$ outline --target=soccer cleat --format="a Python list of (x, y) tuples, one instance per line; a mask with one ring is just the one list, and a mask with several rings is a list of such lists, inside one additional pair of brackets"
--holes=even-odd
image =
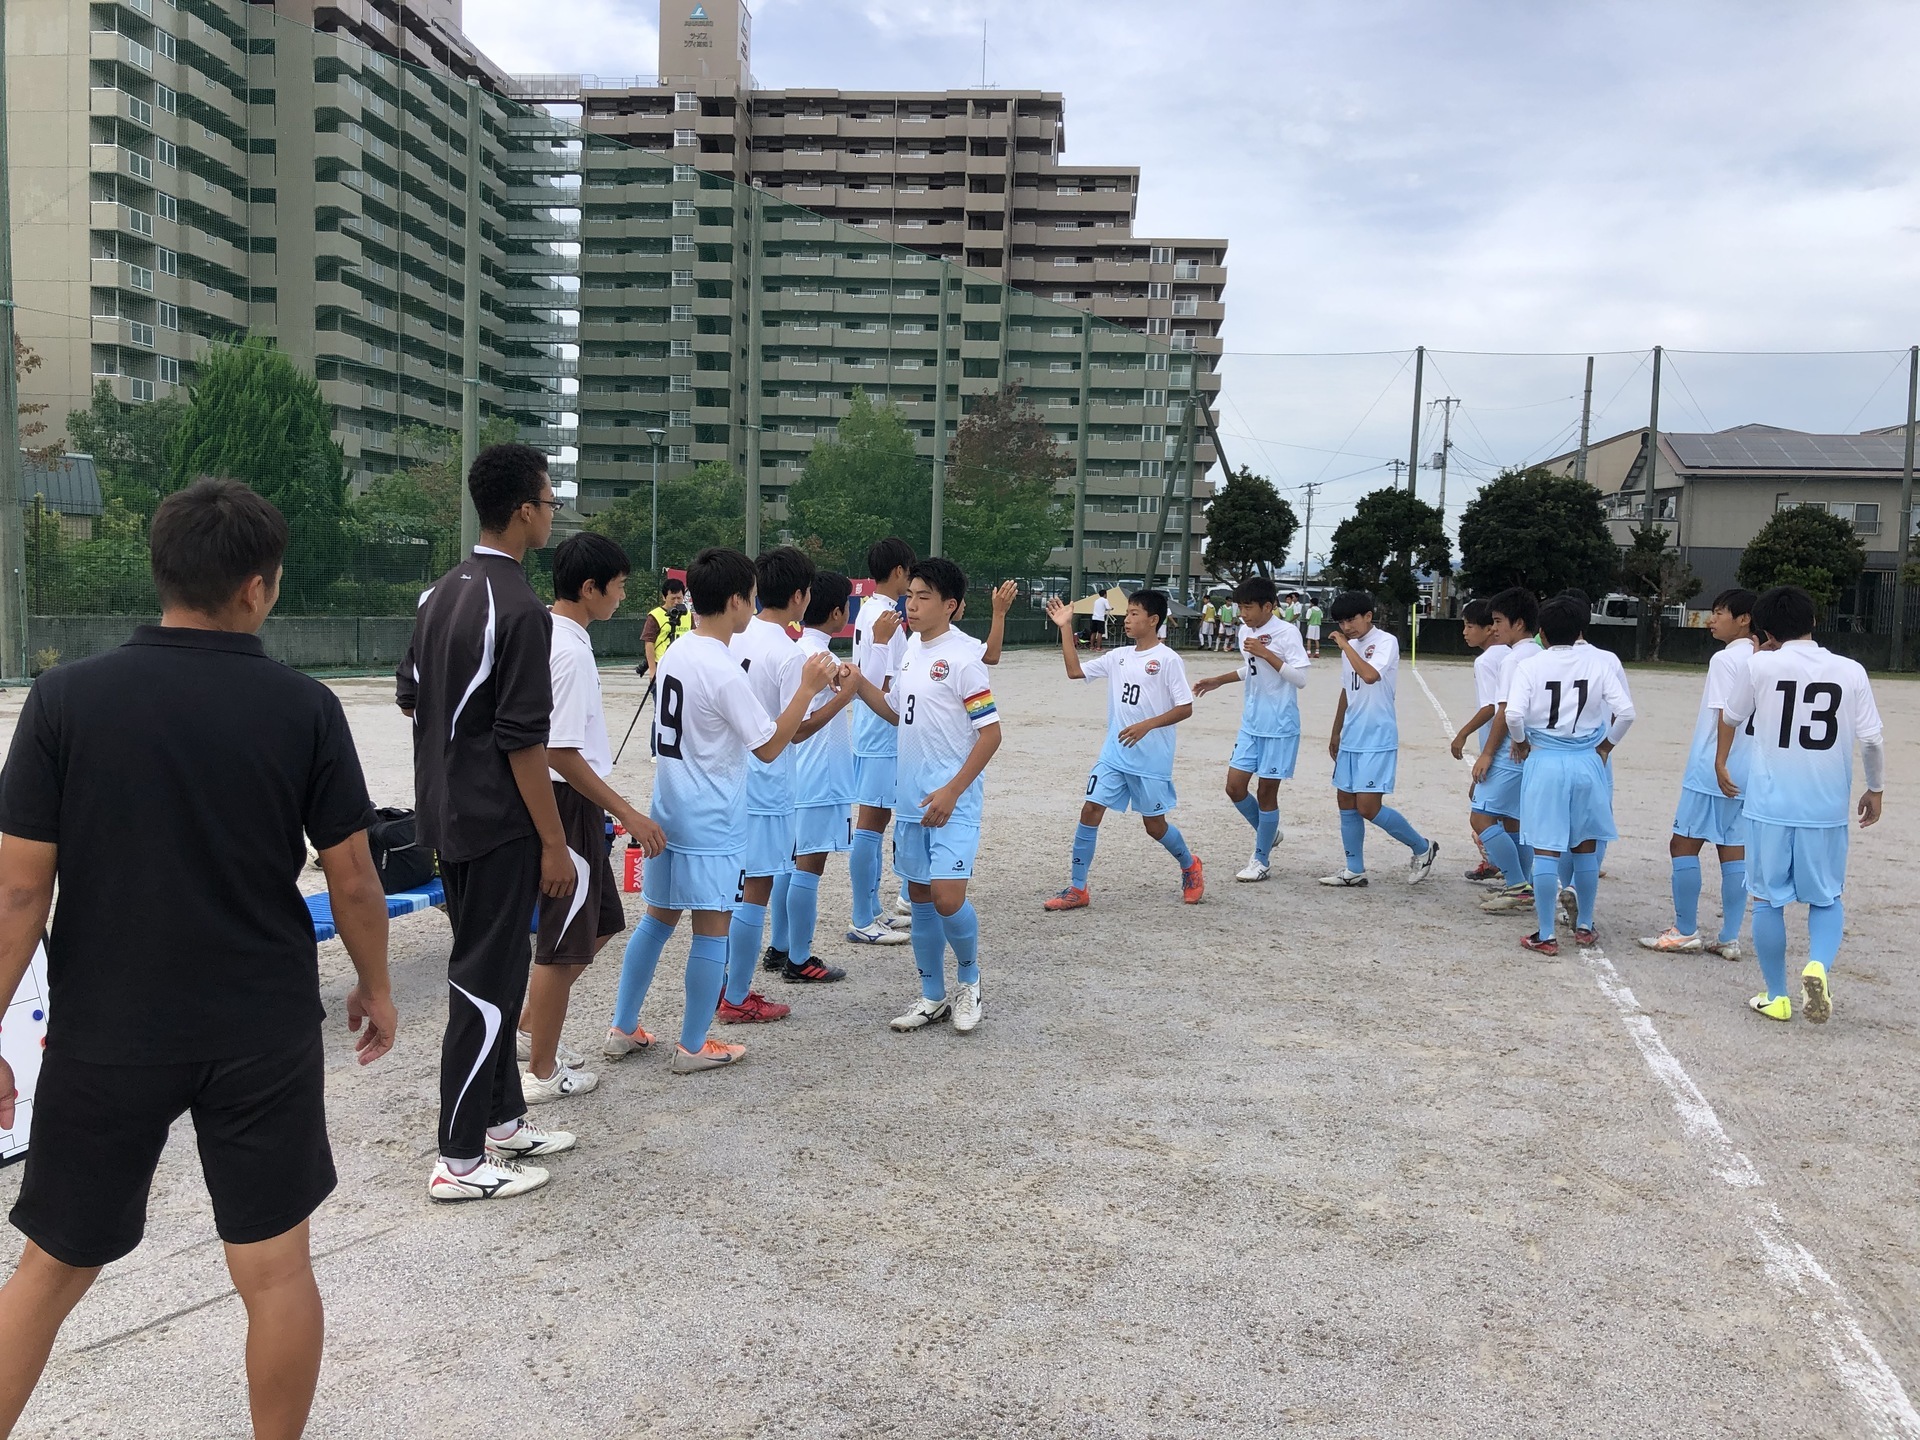
[(911, 933), (911, 917), (901, 917), (897, 915), (881, 916), (877, 923), (888, 928), (904, 933)]
[(1558, 892), (1558, 905), (1562, 919), (1569, 925), (1576, 925), (1578, 918), (1578, 901), (1576, 893), (1569, 887), (1563, 887)]
[(789, 960), (783, 969), (782, 978), (787, 983), (801, 983), (816, 984), (833, 983), (845, 979), (845, 969), (827, 965), (817, 957), (809, 957), (803, 964), (796, 964)]
[[(556, 1047), (556, 1060), (560, 1066), (571, 1069), (580, 1069), (585, 1065), (586, 1057), (560, 1041)], [(516, 1029), (516, 1057), (523, 1065), (531, 1060), (531, 1037), (527, 1031)]]
[(1747, 1003), (1750, 1009), (1757, 1013), (1773, 1020), (1785, 1022), (1791, 1019), (1791, 1003), (1789, 997), (1783, 996), (1770, 998), (1763, 993), (1751, 997)]
[(952, 1007), (948, 999), (930, 1000), (923, 997), (918, 999), (908, 1011), (890, 1021), (890, 1027), (897, 1032), (910, 1032), (944, 1020), (950, 1016)]
[(1199, 857), (1195, 855), (1191, 865), (1182, 870), (1182, 901), (1187, 904), (1199, 904), (1204, 897), (1205, 889), (1202, 863)]
[(1090, 897), (1088, 890), (1069, 886), (1043, 902), (1043, 910), (1051, 912), (1059, 912), (1089, 907)]
[(1523, 909), (1531, 909), (1533, 905), (1533, 889), (1530, 883), (1505, 887), (1481, 902), (1480, 908), (1485, 913), (1494, 914)]
[(489, 1155), (484, 1157), (476, 1168), (464, 1175), (455, 1175), (443, 1160), (437, 1161), (429, 1181), (429, 1195), (434, 1201), (449, 1202), (508, 1198), (539, 1188), (547, 1183), (550, 1177), (548, 1170), (535, 1166), (518, 1164)]
[(689, 1052), (683, 1046), (676, 1044), (670, 1067), (673, 1074), (688, 1074), (725, 1067), (740, 1062), (746, 1054), (745, 1045), (725, 1043), (709, 1038), (698, 1052)]
[(959, 1033), (969, 1033), (980, 1024), (982, 1012), (978, 983), (960, 984), (950, 995), (951, 1009), (950, 1018), (953, 1029)]
[(903, 930), (898, 930), (877, 921), (863, 928), (849, 929), (846, 933), (846, 938), (850, 943), (861, 944), (894, 945), (910, 943), (910, 932)]
[(1481, 883), (1503, 878), (1503, 872), (1489, 861), (1483, 859), (1476, 867), (1464, 873), (1464, 878), (1470, 882)]
[(1576, 927), (1574, 933), (1576, 944), (1583, 948), (1591, 947), (1598, 944), (1598, 936), (1596, 927)]
[(1832, 1006), (1830, 990), (1826, 968), (1820, 961), (1808, 962), (1802, 973), (1803, 995), (1803, 1016), (1809, 1023), (1823, 1024), (1830, 1018)]
[(618, 1060), (652, 1047), (655, 1037), (638, 1024), (630, 1034), (610, 1027), (602, 1052), (606, 1058)]
[(1270, 877), (1270, 867), (1254, 859), (1250, 859), (1247, 865), (1237, 872), (1235, 876), (1236, 881), (1246, 883), (1265, 881)]
[(540, 1157), (573, 1149), (577, 1138), (571, 1133), (563, 1131), (545, 1131), (523, 1119), (514, 1133), (500, 1140), (488, 1135), (486, 1145), (489, 1155), (515, 1160)]
[(782, 973), (791, 959), (787, 952), (770, 946), (764, 951), (761, 962), (761, 968), (767, 972)]
[(1556, 938), (1541, 939), (1537, 931), (1521, 938), (1522, 947), (1532, 952), (1548, 956), (1557, 956), (1560, 950)]
[(1353, 872), (1344, 868), (1339, 873), (1319, 878), (1319, 883), (1324, 886), (1340, 888), (1356, 888), (1368, 886), (1368, 878), (1364, 872)]
[(1743, 952), (1738, 937), (1728, 940), (1717, 940), (1706, 942), (1704, 947), (1707, 952), (1715, 954), (1729, 961), (1737, 962), (1743, 959)]
[(530, 1104), (543, 1103), (590, 1092), (597, 1087), (598, 1079), (595, 1073), (581, 1069), (576, 1069), (557, 1063), (553, 1075), (543, 1080), (536, 1076), (529, 1070), (522, 1071), (522, 1087), (524, 1099)]
[(1663, 953), (1697, 953), (1706, 948), (1698, 934), (1684, 934), (1675, 927), (1670, 926), (1659, 935), (1651, 937), (1640, 937), (1638, 943), (1642, 948)]
[(786, 1018), (791, 1012), (791, 1007), (777, 1002), (772, 1002), (756, 992), (750, 992), (739, 1005), (734, 1005), (722, 997), (716, 1011), (716, 1020), (723, 1024), (747, 1024), (770, 1023)]
[(896, 898), (893, 908), (894, 915), (906, 919), (911, 919), (912, 913), (912, 902), (903, 891)]
[(1408, 884), (1417, 886), (1428, 878), (1440, 852), (1440, 848), (1437, 842), (1429, 842), (1428, 849), (1421, 855), (1415, 856), (1410, 860)]

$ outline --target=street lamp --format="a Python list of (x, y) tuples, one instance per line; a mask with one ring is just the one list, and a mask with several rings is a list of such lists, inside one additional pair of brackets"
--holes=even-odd
[(659, 448), (666, 431), (661, 428), (654, 427), (647, 430), (652, 446), (652, 481), (650, 570), (654, 572), (657, 581), (659, 569), (658, 540), (658, 506)]

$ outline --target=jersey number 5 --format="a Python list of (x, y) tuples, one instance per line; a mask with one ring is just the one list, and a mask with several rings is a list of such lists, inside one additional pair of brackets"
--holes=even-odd
[[(677, 759), (682, 757), (681, 747), (684, 707), (684, 693), (682, 684), (678, 678), (669, 676), (663, 680), (659, 692), (656, 717), (656, 748), (659, 756)], [(670, 740), (667, 733), (669, 729), (672, 733)]]
[[(1795, 740), (1794, 723), (1797, 700), (1803, 700), (1810, 707), (1809, 723), (1799, 728), (1797, 737), (1800, 748), (1818, 751), (1830, 749), (1835, 745), (1838, 735), (1837, 715), (1842, 695), (1841, 686), (1828, 682), (1809, 683), (1802, 692), (1794, 680), (1782, 680), (1775, 687), (1783, 697), (1780, 728), (1777, 743), (1779, 748), (1790, 748)], [(1817, 737), (1813, 727), (1816, 723), (1823, 728)], [(1825, 701), (1821, 708), (1811, 708)]]

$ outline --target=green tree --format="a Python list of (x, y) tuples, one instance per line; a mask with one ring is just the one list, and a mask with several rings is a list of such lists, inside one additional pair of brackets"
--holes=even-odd
[(67, 430), (75, 452), (93, 455), (105, 500), (120, 499), (130, 511), (142, 517), (150, 517), (163, 494), (172, 488), (170, 449), (172, 437), (186, 413), (187, 405), (173, 396), (138, 405), (122, 406), (106, 381), (97, 382), (87, 409), (69, 412)]
[[(50, 408), (45, 402), (16, 401), (17, 437), (22, 451), (29, 460), (46, 461), (58, 458), (65, 451), (58, 437), (43, 439), (49, 427), (39, 417)], [(16, 333), (14, 337), (14, 357), (16, 389), (18, 395), (25, 377), (42, 366), (42, 358)]]
[(1073, 473), (1073, 460), (1053, 442), (1041, 413), (1022, 398), (1017, 381), (990, 395), (974, 396), (973, 407), (959, 424), (945, 473), (946, 520), (943, 549), (974, 581), (982, 584), (1031, 574), (1045, 566), (1070, 520), (1070, 513), (1056, 494), (1056, 483)]
[(1659, 660), (1664, 626), (1664, 611), (1668, 606), (1682, 603), (1700, 592), (1702, 583), (1675, 547), (1669, 546), (1667, 532), (1660, 524), (1651, 521), (1632, 530), (1632, 546), (1621, 555), (1620, 580), (1623, 589), (1642, 598), (1651, 610), (1651, 659)]
[(1740, 585), (1758, 592), (1779, 585), (1796, 585), (1808, 591), (1823, 615), (1859, 577), (1866, 566), (1865, 544), (1850, 523), (1816, 506), (1798, 506), (1776, 511), (1747, 546), (1736, 572)]
[(1481, 490), (1462, 512), (1459, 529), (1463, 584), (1473, 595), (1488, 596), (1515, 585), (1545, 597), (1573, 587), (1584, 590), (1596, 601), (1612, 587), (1620, 567), (1620, 551), (1610, 533), (1598, 491), (1586, 482), (1539, 467), (1504, 471)]
[(1409, 607), (1418, 599), (1418, 577), (1423, 570), (1441, 575), (1451, 574), (1450, 550), (1439, 510), (1403, 490), (1389, 486), (1361, 497), (1354, 514), (1335, 528), (1327, 569), (1343, 587), (1366, 590)]
[[(717, 546), (740, 548), (744, 543), (744, 483), (738, 472), (725, 462), (711, 461), (699, 465), (689, 476), (661, 482), (659, 501), (659, 552), (661, 569), (682, 568), (702, 549)], [(648, 608), (657, 601), (659, 576), (649, 573), (652, 510), (651, 485), (642, 485), (590, 518), (586, 528), (614, 539), (624, 549), (635, 568), (628, 584), (628, 610)]]
[(1299, 522), (1289, 502), (1280, 497), (1270, 481), (1244, 467), (1217, 493), (1206, 511), (1207, 535), (1205, 558), (1211, 574), (1234, 586), (1254, 574), (1271, 575), (1283, 564)]
[(824, 565), (854, 576), (864, 573), (866, 551), (875, 540), (897, 534), (922, 554), (928, 549), (931, 517), (930, 468), (915, 455), (913, 437), (895, 410), (873, 404), (863, 390), (855, 390), (848, 415), (839, 422), (836, 439), (818, 441), (788, 496), (789, 526), (797, 542)]
[(155, 614), (159, 607), (152, 582), (144, 519), (118, 498), (109, 500), (89, 539), (78, 540), (63, 534), (59, 515), (28, 507), (25, 550), (29, 604), (36, 614)]
[(342, 454), (331, 438), (331, 413), (314, 379), (300, 373), (289, 359), (263, 338), (250, 337), (239, 345), (216, 347), (201, 368), (188, 412), (172, 436), (170, 489), (179, 489), (201, 476), (220, 476), (244, 481), (280, 508), (292, 530), (283, 586), (286, 608), (297, 611), (312, 608), (345, 569), (347, 490)]

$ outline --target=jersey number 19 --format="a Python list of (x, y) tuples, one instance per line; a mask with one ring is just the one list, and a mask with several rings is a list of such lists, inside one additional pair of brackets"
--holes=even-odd
[[(678, 759), (682, 756), (681, 744), (684, 708), (684, 690), (679, 678), (669, 676), (663, 680), (658, 697), (656, 724), (658, 754), (663, 757)], [(666, 732), (672, 730), (672, 739), (668, 740)]]

